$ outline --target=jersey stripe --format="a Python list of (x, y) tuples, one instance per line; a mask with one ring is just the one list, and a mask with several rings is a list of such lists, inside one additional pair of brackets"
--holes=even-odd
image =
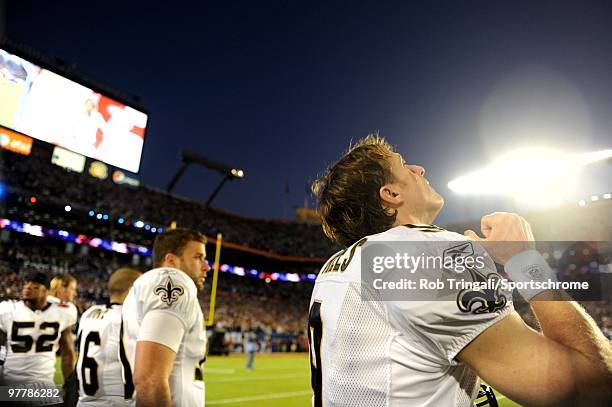
[(126, 354), (123, 337), (123, 321), (122, 319), (120, 331), (119, 355), (123, 367), (124, 391), (124, 399), (132, 399), (134, 391), (134, 386), (132, 376), (131, 368)]

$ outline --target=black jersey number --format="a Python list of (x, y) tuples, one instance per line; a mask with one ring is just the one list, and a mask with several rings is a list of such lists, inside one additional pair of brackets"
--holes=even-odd
[(321, 301), (314, 301), (309, 311), (308, 326), (309, 345), (311, 373), (311, 384), (314, 394), (314, 407), (322, 407), (322, 380), (321, 357), (321, 344), (323, 332), (323, 324), (321, 316)]
[[(95, 359), (87, 356), (91, 342), (92, 343), (100, 347), (101, 342), (99, 333), (95, 331), (90, 331), (85, 339), (83, 348), (78, 358), (82, 358), (81, 365), (80, 379), (82, 383), (85, 394), (89, 396), (94, 396), (99, 389), (98, 372), (98, 364)], [(86, 370), (89, 370), (89, 382), (87, 379)]]
[[(29, 335), (20, 335), (19, 330), (23, 328), (34, 328), (36, 324), (32, 321), (26, 322), (13, 322), (11, 333), (11, 350), (15, 353), (26, 353), (30, 351), (34, 343), (34, 339)], [(43, 322), (38, 329), (42, 330), (46, 330), (48, 327), (53, 329), (52, 333), (40, 335), (36, 342), (35, 352), (48, 352), (53, 350), (53, 342), (58, 339), (59, 331), (59, 322)]]

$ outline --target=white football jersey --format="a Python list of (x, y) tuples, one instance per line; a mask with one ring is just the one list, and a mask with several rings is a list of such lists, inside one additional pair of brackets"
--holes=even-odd
[(119, 344), (121, 321), (121, 304), (112, 304), (111, 306), (101, 305), (92, 306), (84, 312), (81, 318), (78, 332), (79, 344), (79, 356), (76, 369), (79, 382), (79, 406), (122, 406), (126, 405), (121, 363), (119, 353)]
[(76, 321), (77, 319), (78, 321), (78, 309), (77, 309), (75, 304), (71, 302), (64, 302), (62, 301), (57, 297), (48, 294), (47, 298), (48, 302), (63, 304), (67, 306), (69, 310), (73, 315)]
[[(491, 312), (476, 313), (460, 310), (457, 301), (436, 300), (426, 301), (383, 301), (380, 293), (373, 289), (362, 289), (361, 251), (364, 239), (329, 259), (319, 274), (311, 296), (309, 319), (309, 336), (314, 406), (366, 406), (370, 407), (397, 406), (420, 406), (424, 407), (453, 406), (472, 406), (479, 387), (479, 379), (473, 371), (455, 358), (460, 351), (483, 331), (513, 311), (511, 296)], [(382, 233), (366, 237), (367, 242), (407, 242), (401, 248), (414, 256), (421, 254), (420, 242), (439, 242), (435, 244), (427, 243), (430, 251), (438, 248), (441, 256), (445, 250), (467, 240), (464, 236), (429, 225), (408, 225), (396, 227)], [(488, 258), (486, 269), (495, 272), (495, 264)]]
[(63, 331), (77, 322), (67, 305), (48, 302), (44, 309), (35, 311), (29, 308), (22, 300), (16, 301), (11, 300), (0, 303), (0, 329), (7, 334), (7, 355), (3, 371), (2, 380), (5, 384), (18, 383), (37, 383), (44, 382), (53, 383), (55, 371), (56, 354), (59, 348), (59, 339)]
[(206, 349), (206, 334), (202, 312), (197, 296), (197, 289), (195, 284), (189, 276), (180, 270), (171, 268), (156, 268), (145, 273), (135, 281), (129, 293), (124, 302), (122, 313), (122, 345), (129, 364), (124, 374), (125, 381), (129, 386), (134, 369), (136, 345), (139, 338), (139, 331), (145, 315), (150, 312), (170, 313), (181, 321), (185, 329), (182, 341), (178, 349), (169, 381), (173, 405), (187, 407), (204, 406), (204, 392), (194, 385), (194, 379), (195, 367), (204, 357)]

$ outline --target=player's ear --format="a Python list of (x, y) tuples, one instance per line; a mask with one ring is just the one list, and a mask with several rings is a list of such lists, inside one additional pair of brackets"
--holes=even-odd
[(396, 185), (392, 184), (384, 184), (379, 190), (379, 195), (381, 199), (383, 206), (393, 208), (398, 208), (403, 202), (403, 198), (401, 194), (399, 189)]
[(167, 253), (164, 257), (164, 266), (176, 268), (177, 267), (177, 263), (178, 257), (172, 253)]

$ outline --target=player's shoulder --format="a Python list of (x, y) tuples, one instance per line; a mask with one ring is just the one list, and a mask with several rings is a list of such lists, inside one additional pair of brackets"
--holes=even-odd
[(140, 288), (148, 288), (152, 287), (155, 288), (159, 286), (163, 288), (171, 289), (175, 288), (197, 293), (197, 289), (192, 279), (185, 273), (179, 269), (163, 267), (161, 268), (157, 268), (150, 270), (145, 273), (134, 282), (134, 286)]
[(53, 303), (61, 303), (61, 300), (57, 297), (52, 295), (48, 295), (47, 297), (47, 301)]
[(368, 241), (373, 242), (377, 241), (380, 242), (409, 241), (417, 242), (418, 241), (465, 241), (470, 239), (458, 233), (447, 230), (435, 225), (427, 224), (407, 224), (405, 225), (400, 225), (383, 232), (369, 236), (368, 237)]
[(52, 304), (56, 304), (59, 309), (71, 312), (77, 313), (78, 311), (75, 304), (71, 302), (57, 302), (59, 303), (54, 303)]
[(89, 318), (102, 312), (106, 311), (108, 307), (106, 305), (102, 304), (97, 304), (91, 306), (85, 310), (81, 316), (81, 319), (84, 320)]
[(23, 301), (19, 300), (15, 300), (9, 299), (11, 300), (5, 300), (0, 302), (0, 313), (6, 313), (16, 309), (16, 308), (20, 302), (23, 303)]
[(141, 311), (155, 309), (172, 309), (180, 313), (190, 313), (193, 306), (193, 301), (197, 302), (197, 289), (194, 282), (188, 275), (180, 270), (172, 268), (156, 268), (145, 273), (135, 281), (130, 295), (134, 297), (126, 302), (126, 306), (132, 308), (134, 299), (138, 303), (145, 304), (143, 308), (139, 308)]
[(66, 303), (61, 303), (47, 302), (47, 304), (42, 311), (45, 319), (50, 320), (57, 320), (66, 326), (70, 326), (75, 324), (78, 319), (78, 313), (75, 304), (70, 305)]

